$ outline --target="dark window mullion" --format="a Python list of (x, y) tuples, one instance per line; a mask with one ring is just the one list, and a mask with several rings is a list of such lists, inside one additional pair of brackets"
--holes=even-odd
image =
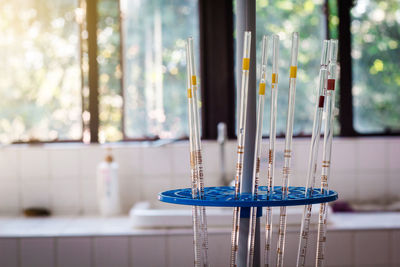
[(350, 30), (351, 24), (351, 9), (353, 5), (353, 1), (345, 1), (337, 0), (339, 20), (338, 34), (339, 38), (339, 51), (340, 73), (340, 97), (339, 101), (340, 111), (339, 115), (340, 129), (340, 136), (355, 136), (356, 134), (353, 124), (353, 107), (352, 84), (352, 68), (351, 45), (351, 34)]
[(99, 121), (99, 110), (98, 73), (97, 50), (97, 25), (98, 17), (97, 8), (98, 0), (87, 0), (86, 5), (87, 5), (86, 12), (87, 25), (88, 37), (88, 47), (89, 69), (89, 101), (90, 123), (90, 137), (91, 143), (98, 143)]
[(234, 70), (233, 27), (233, 5), (232, 1), (201, 0), (199, 3), (199, 10), (201, 65), (201, 85), (203, 105), (202, 114), (203, 138), (208, 139), (215, 139), (217, 136), (217, 124), (224, 121), (227, 125), (228, 138), (235, 138), (235, 101), (234, 97), (235, 93)]

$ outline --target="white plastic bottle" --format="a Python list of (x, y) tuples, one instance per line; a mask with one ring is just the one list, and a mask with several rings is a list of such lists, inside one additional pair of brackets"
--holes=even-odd
[(111, 154), (111, 150), (109, 150), (107, 155), (104, 161), (98, 164), (97, 169), (97, 194), (99, 211), (102, 216), (112, 216), (120, 214), (121, 210), (119, 189), (118, 172), (118, 163), (114, 162), (113, 158)]

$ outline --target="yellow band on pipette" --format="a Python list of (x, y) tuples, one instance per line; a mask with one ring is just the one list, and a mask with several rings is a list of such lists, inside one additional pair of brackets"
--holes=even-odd
[(271, 82), (273, 83), (277, 83), (277, 81), (278, 75), (276, 73), (272, 73), (272, 77)]
[(197, 84), (197, 80), (196, 75), (193, 75), (192, 78), (192, 85), (196, 85)]
[(264, 83), (260, 83), (259, 86), (259, 95), (265, 95), (265, 90), (266, 84)]
[(190, 88), (188, 88), (187, 91), (187, 96), (188, 98), (192, 98), (192, 92)]
[(297, 66), (291, 66), (290, 69), (290, 78), (296, 78), (297, 76)]
[(242, 69), (245, 70), (249, 70), (250, 62), (250, 58), (243, 58), (243, 64)]

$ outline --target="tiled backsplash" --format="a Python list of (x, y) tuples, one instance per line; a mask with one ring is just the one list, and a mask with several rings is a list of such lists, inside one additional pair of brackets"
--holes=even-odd
[[(35, 206), (47, 207), (57, 214), (93, 214), (97, 212), (96, 203), (96, 166), (104, 158), (108, 145), (51, 144), (38, 146), (18, 145), (3, 146), (0, 150), (0, 214), (18, 214), (23, 208)], [(345, 200), (371, 201), (381, 199), (388, 201), (400, 198), (400, 156), (400, 138), (335, 138), (334, 142), (332, 164), (331, 188), (338, 191), (340, 199)], [(156, 147), (127, 143), (111, 145), (114, 156), (119, 165), (120, 190), (124, 211), (127, 212), (134, 203), (141, 200), (156, 200), (158, 192), (171, 188), (186, 187), (190, 186), (188, 147), (188, 142), (180, 142)], [(205, 141), (203, 145), (204, 153), (205, 180), (206, 186), (219, 185), (221, 173), (220, 160), (220, 148), (217, 142)], [(293, 168), (291, 185), (304, 185), (309, 151), (309, 138), (295, 138), (293, 145)], [(234, 178), (236, 141), (231, 141), (226, 144), (227, 176)], [(283, 139), (278, 139), (277, 149), (278, 171), (282, 160)], [(264, 178), (266, 171), (266, 148), (268, 141), (264, 141), (262, 168)], [(279, 174), (277, 175), (276, 185), (280, 184)]]

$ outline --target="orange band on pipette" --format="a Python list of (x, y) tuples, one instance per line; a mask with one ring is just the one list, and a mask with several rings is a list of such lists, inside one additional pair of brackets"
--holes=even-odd
[(277, 83), (277, 81), (278, 75), (276, 73), (272, 73), (272, 77), (271, 82), (273, 83)]
[(259, 86), (259, 95), (265, 95), (265, 90), (266, 84), (264, 83), (260, 83)]
[(249, 70), (250, 62), (250, 58), (243, 58), (243, 62), (242, 69), (245, 70)]
[(297, 76), (297, 66), (291, 66), (290, 69), (290, 78), (296, 78)]
[(196, 75), (193, 75), (192, 78), (192, 85), (196, 85), (197, 84), (197, 80)]
[(192, 93), (190, 88), (188, 88), (187, 91), (187, 96), (188, 98), (192, 98)]

